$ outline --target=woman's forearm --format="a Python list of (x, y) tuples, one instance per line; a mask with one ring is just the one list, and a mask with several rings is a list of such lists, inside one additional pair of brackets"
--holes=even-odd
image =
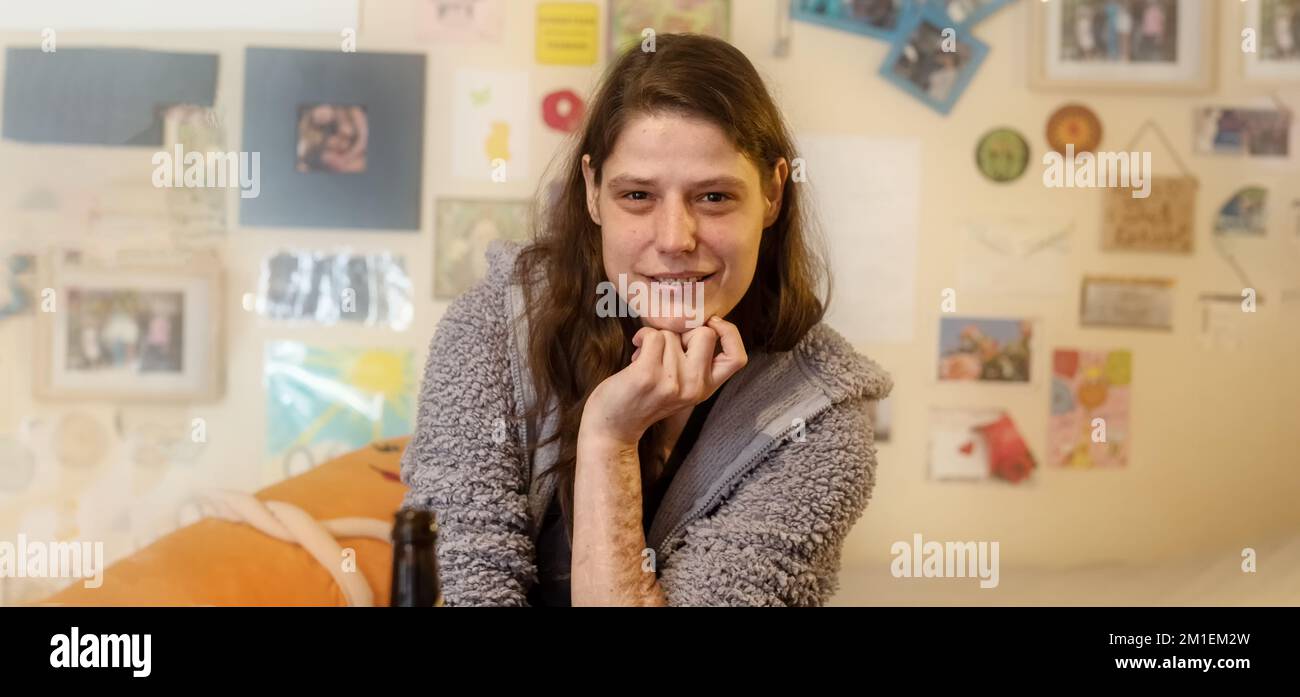
[(666, 601), (653, 570), (643, 571), (642, 553), (646, 545), (642, 521), (641, 474), (637, 444), (605, 435), (584, 418), (577, 442), (574, 490), (574, 520), (571, 589), (573, 606), (664, 606)]

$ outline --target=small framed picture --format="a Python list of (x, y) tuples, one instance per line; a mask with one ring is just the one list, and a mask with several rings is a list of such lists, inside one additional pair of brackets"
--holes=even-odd
[(51, 304), (37, 312), (36, 396), (49, 399), (103, 399), (117, 401), (213, 401), (221, 395), (220, 348), (222, 344), (221, 275), (215, 260), (197, 259), (183, 268), (148, 264), (104, 265), (56, 253), (49, 256), (45, 269), (45, 287), (54, 290)]
[(953, 33), (946, 15), (934, 6), (926, 6), (906, 20), (897, 36), (880, 72), (885, 79), (892, 82), (941, 114), (947, 115), (966, 88), (988, 52), (987, 46), (965, 30), (959, 30)]
[(1138, 278), (1085, 276), (1082, 283), (1080, 311), (1080, 325), (1087, 327), (1103, 327), (1172, 330), (1174, 302), (1173, 291), (1174, 283), (1173, 279), (1157, 278)]
[(888, 41), (892, 41), (906, 22), (907, 17), (921, 6), (921, 0), (791, 0), (791, 19), (824, 26)]
[(1244, 14), (1243, 42), (1253, 38), (1253, 50), (1243, 50), (1244, 73), (1247, 79), (1256, 82), (1300, 82), (1300, 0), (1256, 0), (1242, 5)]
[(1031, 24), (1030, 83), (1033, 88), (1062, 90), (1095, 89), (1198, 92), (1211, 90), (1214, 86), (1215, 18), (1217, 3), (1200, 0), (1059, 0), (1049, 3), (1031, 2)]

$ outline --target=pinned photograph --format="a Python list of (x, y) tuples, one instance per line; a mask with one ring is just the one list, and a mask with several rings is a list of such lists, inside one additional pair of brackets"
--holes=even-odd
[(1030, 382), (1031, 348), (1033, 325), (1031, 320), (1019, 319), (943, 317), (940, 324), (938, 376), (941, 381)]
[(891, 39), (897, 34), (907, 14), (919, 8), (919, 0), (793, 0), (791, 8), (791, 19), (818, 24), (832, 28), (886, 40)]
[(365, 171), (369, 134), (366, 110), (364, 106), (318, 104), (299, 107), (297, 153), (297, 172), (309, 172), (356, 173)]
[(903, 27), (881, 69), (881, 75), (941, 114), (948, 114), (968, 85), (989, 50), (985, 44), (967, 33), (959, 32), (953, 35), (947, 17), (933, 7), (926, 7), (912, 17)]
[(1262, 109), (1206, 108), (1196, 111), (1196, 149), (1197, 153), (1258, 157), (1289, 157), (1292, 122), (1292, 114), (1286, 111)]

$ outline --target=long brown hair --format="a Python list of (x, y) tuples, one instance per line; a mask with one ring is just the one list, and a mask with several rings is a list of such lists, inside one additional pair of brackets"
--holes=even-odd
[[(691, 34), (658, 34), (654, 52), (633, 46), (608, 69), (589, 104), (583, 127), (575, 136), (556, 182), (557, 192), (541, 216), (534, 242), (520, 252), (515, 271), (524, 288), (530, 329), (527, 352), (538, 402), (527, 418), (536, 423), (551, 402), (558, 413), (557, 439), (559, 459), (551, 474), (559, 478), (557, 487), (567, 528), (571, 530), (576, 441), (586, 398), (599, 383), (628, 365), (632, 351), (630, 340), (640, 326), (638, 319), (599, 317), (595, 311), (598, 284), (605, 280), (601, 231), (588, 214), (582, 156), (590, 155), (596, 183), (624, 125), (642, 114), (675, 113), (704, 119), (720, 127), (740, 153), (747, 155), (767, 182), (779, 158), (793, 159), (794, 145), (782, 116), (753, 65), (738, 49), (719, 39)], [(748, 290), (727, 319), (737, 326), (748, 353), (790, 350), (823, 316), (825, 306), (818, 294), (830, 295), (825, 256), (810, 243), (801, 197), (791, 177), (785, 178), (781, 209), (774, 223), (763, 231), (754, 278)], [(661, 472), (664, 434), (657, 424), (644, 435), (639, 446), (643, 482), (647, 484)]]

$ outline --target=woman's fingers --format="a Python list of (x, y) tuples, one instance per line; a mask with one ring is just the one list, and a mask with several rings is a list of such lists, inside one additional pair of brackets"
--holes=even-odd
[(686, 332), (682, 339), (685, 345), (684, 385), (697, 386), (704, 392), (703, 396), (709, 394), (713, 385), (712, 378), (712, 367), (718, 335), (711, 327), (703, 326)]
[(680, 380), (685, 359), (682, 347), (680, 335), (668, 330), (660, 330), (659, 332), (664, 344), (662, 363), (665, 381), (675, 386), (680, 385)]
[(634, 344), (639, 342), (638, 352), (643, 362), (647, 362), (651, 365), (656, 366), (661, 363), (665, 343), (658, 331), (642, 329), (634, 338)]
[(738, 330), (735, 325), (719, 317), (715, 316), (708, 321), (707, 326), (711, 328), (717, 333), (722, 352), (713, 363), (711, 378), (714, 385), (718, 385), (728, 379), (746, 365), (748, 361), (748, 357)]

